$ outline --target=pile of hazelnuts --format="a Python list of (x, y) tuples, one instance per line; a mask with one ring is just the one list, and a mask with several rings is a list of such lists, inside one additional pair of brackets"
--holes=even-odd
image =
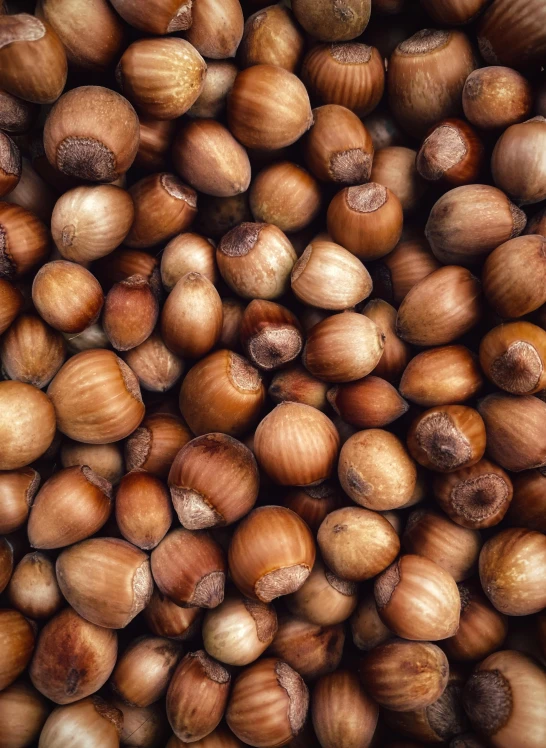
[(487, 748), (546, 748), (546, 0), (218, 0), (8, 0), (0, 5), (0, 748), (281, 748)]

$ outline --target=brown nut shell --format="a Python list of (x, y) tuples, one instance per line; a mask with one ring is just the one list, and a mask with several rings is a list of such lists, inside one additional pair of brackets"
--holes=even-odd
[(339, 447), (339, 435), (332, 421), (325, 415), (314, 408), (300, 403), (284, 402), (279, 405), (261, 421), (256, 430), (254, 441), (254, 449), (258, 463), (275, 482), (284, 485), (307, 486), (317, 484), (331, 476)]
[(77, 612), (92, 623), (107, 628), (124, 628), (148, 603), (152, 594), (153, 584), (148, 556), (126, 541), (112, 538), (92, 538), (64, 550), (58, 558), (56, 565), (58, 583), (64, 596)]
[(105, 524), (112, 510), (112, 485), (88, 467), (75, 466), (60, 470), (44, 483), (34, 499), (29, 519), (28, 530), (29, 541), (34, 548), (45, 549), (57, 548), (69, 546), (94, 534)]
[(546, 538), (544, 534), (526, 529), (514, 528), (501, 531), (485, 543), (480, 555), (479, 570), (481, 583), (485, 593), (498, 611), (513, 616), (525, 616), (538, 612), (546, 606), (546, 593), (543, 582), (544, 566), (546, 562)]
[[(82, 86), (65, 93), (50, 111), (44, 126), (44, 148), (49, 163), (64, 174), (89, 181), (113, 182), (128, 170), (134, 160), (138, 148), (139, 132), (138, 118), (132, 106), (124, 97), (112, 90), (98, 86)], [(91, 110), (95, 116), (88, 116)]]
[(396, 639), (377, 646), (362, 659), (360, 666), (360, 676), (365, 689), (380, 705), (392, 710), (404, 712), (427, 707), (439, 698), (447, 686), (449, 671), (449, 666), (446, 656), (439, 647), (428, 642), (419, 642)]
[(192, 440), (182, 447), (176, 456), (169, 473), (169, 486), (174, 507), (183, 526), (191, 530), (231, 524), (240, 519), (252, 509), (258, 495), (259, 483), (258, 469), (253, 454), (245, 445), (228, 435), (213, 433)]
[[(55, 408), (58, 428), (72, 439), (94, 444), (101, 444), (117, 441), (129, 435), (140, 423), (144, 415), (144, 410), (137, 379), (127, 365), (110, 351), (97, 349), (82, 352), (76, 355), (63, 365), (49, 386), (48, 393)], [(91, 380), (89, 371), (100, 373)], [(100, 402), (100, 410), (96, 407)]]
[(66, 608), (45, 625), (40, 634), (29, 672), (33, 684), (44, 696), (58, 704), (69, 704), (91, 695), (100, 689), (108, 679), (115, 665), (117, 654), (117, 634), (113, 631), (91, 623), (80, 616), (71, 608)]
[(380, 511), (388, 510), (403, 506), (410, 501), (416, 484), (417, 476), (415, 464), (399, 439), (389, 432), (378, 429), (369, 429), (355, 434), (346, 441), (341, 450), (338, 468), (338, 476), (344, 491), (357, 503), (371, 510)]
[(424, 556), (407, 554), (402, 556), (375, 580), (374, 592), (379, 614), (384, 623), (398, 636), (417, 641), (438, 641), (454, 635), (458, 629), (461, 605), (459, 592), (454, 579), (450, 573), (433, 561)]
[(167, 595), (173, 602), (184, 607), (195, 607), (214, 608), (223, 601), (226, 572), (226, 563), (221, 547), (206, 532), (192, 532), (180, 527), (168, 533), (151, 554), (151, 567), (155, 582), (163, 594)]
[(279, 596), (289, 594), (300, 588), (309, 575), (314, 564), (316, 551), (313, 537), (307, 525), (297, 514), (283, 507), (275, 506), (266, 506), (253, 510), (238, 527), (230, 544), (228, 558), (231, 577), (240, 591), (249, 598), (268, 603)]
[(132, 43), (124, 52), (116, 69), (116, 77), (122, 91), (138, 110), (150, 117), (162, 120), (176, 119), (185, 113), (197, 99), (202, 90), (206, 73), (206, 63), (194, 46), (184, 39), (173, 37), (140, 39)]
[(400, 549), (400, 542), (396, 533), (388, 521), (378, 513), (352, 506), (335, 510), (326, 517), (318, 530), (317, 541), (323, 558), (328, 567), (340, 578), (352, 582), (360, 582), (375, 576), (385, 569), (396, 557)]

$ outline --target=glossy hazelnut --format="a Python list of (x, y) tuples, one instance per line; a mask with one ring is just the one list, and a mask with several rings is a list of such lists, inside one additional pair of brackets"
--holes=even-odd
[(64, 259), (82, 263), (93, 261), (108, 254), (121, 244), (131, 227), (134, 216), (134, 207), (130, 195), (119, 187), (111, 185), (98, 185), (94, 186), (80, 186), (68, 191), (61, 196), (55, 205), (51, 222), (53, 240)]
[(464, 346), (452, 345), (434, 348), (424, 351), (411, 359), (403, 373), (400, 385), (400, 392), (403, 397), (422, 407), (431, 407), (465, 402), (477, 394), (483, 385), (483, 377), (476, 357)]
[(56, 562), (57, 581), (65, 598), (74, 609), (87, 620), (105, 628), (124, 628), (148, 603), (152, 593), (153, 583), (148, 556), (126, 541), (113, 538), (92, 538), (63, 550)]
[(379, 260), (371, 269), (375, 293), (380, 298), (396, 306), (400, 304), (409, 291), (419, 282), (436, 270), (440, 268), (440, 264), (434, 257), (424, 236), (415, 235), (402, 239), (391, 252)]
[(206, 532), (194, 532), (178, 527), (167, 534), (151, 554), (151, 566), (154, 579), (161, 592), (177, 604), (186, 607), (195, 607), (214, 608), (222, 602), (224, 595), (226, 564), (221, 547)]
[(316, 484), (330, 477), (336, 460), (339, 447), (339, 435), (333, 423), (327, 416), (316, 409), (300, 403), (284, 402), (279, 405), (261, 421), (256, 430), (254, 441), (254, 449), (259, 466), (277, 483), (284, 485), (306, 486)]
[(425, 411), (413, 421), (407, 436), (408, 448), (414, 459), (424, 467), (441, 472), (449, 472), (473, 465), (481, 459), (485, 451), (486, 439), (486, 430), (483, 420), (477, 411), (466, 406), (454, 405), (450, 406), (438, 406)]
[(136, 470), (126, 474), (120, 482), (116, 493), (115, 514), (117, 525), (121, 534), (127, 541), (144, 550), (150, 550), (157, 546), (169, 530), (173, 517), (173, 512), (167, 488), (159, 478), (144, 471)]
[(311, 0), (295, 0), (293, 9), (296, 19), (311, 36), (322, 41), (340, 41), (349, 40), (357, 37), (364, 31), (370, 18), (371, 4), (368, 0), (343, 0), (337, 7), (329, 0), (319, 0), (315, 2)]
[(229, 671), (201, 650), (189, 653), (182, 659), (173, 675), (168, 688), (166, 699), (167, 716), (172, 729), (181, 740), (193, 743), (205, 737), (217, 727), (223, 715), (229, 695), (231, 677)]
[(20, 315), (13, 323), (0, 342), (0, 358), (5, 376), (34, 386), (40, 389), (46, 386), (64, 362), (66, 351), (65, 341), (61, 334), (51, 328), (37, 316), (31, 315)]
[(384, 336), (378, 326), (367, 317), (353, 312), (332, 315), (313, 327), (309, 332), (302, 358), (303, 363), (310, 373), (323, 381), (336, 382), (348, 382), (360, 379), (373, 371), (383, 354)]
[(345, 107), (359, 116), (363, 117), (373, 111), (383, 96), (385, 81), (385, 72), (384, 63), (379, 52), (375, 47), (357, 42), (325, 44), (314, 45), (307, 54), (302, 65), (302, 79), (314, 97), (322, 104), (334, 104)]
[(191, 25), (192, 17), (192, 0), (151, 0), (146, 7), (136, 4), (131, 0), (112, 0), (112, 4), (119, 15), (130, 25), (142, 31), (152, 34), (162, 35), (182, 31)]
[(34, 499), (29, 519), (28, 534), (32, 546), (41, 549), (48, 549), (68, 546), (94, 534), (105, 524), (112, 510), (112, 488), (110, 483), (87, 467), (76, 466), (59, 471), (44, 483)]
[(30, 668), (29, 673), (32, 683), (44, 696), (58, 704), (69, 704), (91, 695), (101, 688), (109, 677), (115, 665), (118, 649), (117, 634), (113, 631), (89, 622), (77, 614), (73, 609), (68, 607), (59, 613), (45, 625), (40, 634)]
[(248, 448), (236, 440), (226, 435), (213, 433), (190, 441), (176, 455), (169, 474), (169, 485), (175, 510), (183, 526), (192, 530), (230, 524), (240, 519), (251, 510), (256, 500), (259, 486), (258, 470), (254, 457)]
[(224, 113), (227, 103), (227, 99), (239, 70), (232, 60), (214, 60), (208, 59), (207, 64), (207, 71), (202, 90), (196, 101), (187, 112), (188, 116), (200, 118), (216, 118)]
[(79, 333), (97, 321), (102, 308), (104, 297), (99, 283), (90, 272), (80, 265), (62, 260), (58, 260), (43, 265), (35, 277), (32, 287), (32, 300), (42, 318), (54, 328), (66, 333)]
[(341, 505), (342, 501), (341, 493), (336, 485), (331, 481), (327, 480), (315, 485), (299, 488), (291, 488), (283, 499), (282, 504), (300, 516), (315, 534), (326, 516)]
[(165, 695), (169, 683), (183, 651), (179, 643), (163, 638), (146, 636), (134, 640), (118, 659), (110, 680), (110, 684), (115, 693), (126, 703), (134, 707), (143, 708), (149, 706), (157, 701)]
[(323, 676), (316, 685), (313, 692), (312, 707), (312, 718), (315, 731), (323, 748), (336, 748), (341, 745), (352, 746), (367, 745), (371, 743), (377, 723), (378, 711), (376, 704), (365, 692), (355, 674), (346, 670), (338, 670), (337, 672)]
[(67, 61), (64, 46), (52, 26), (36, 17), (26, 13), (20, 13), (13, 15), (0, 15), (0, 86), (9, 93), (27, 101), (40, 104), (54, 103), (61, 94), (66, 83), (67, 71)]
[(445, 264), (455, 264), (472, 265), (484, 259), (499, 245), (519, 235), (525, 227), (526, 215), (506, 197), (504, 193), (492, 186), (474, 184), (461, 186), (449, 191), (438, 200), (431, 210), (425, 232), (433, 252), (439, 261)]
[(141, 275), (150, 280), (153, 286), (159, 288), (159, 279), (158, 275), (159, 265), (157, 258), (147, 252), (127, 248), (123, 246), (92, 264), (93, 273), (101, 284), (105, 292), (111, 289), (114, 284), (122, 281), (134, 275)]
[[(55, 409), (58, 428), (69, 437), (75, 440), (93, 444), (105, 444), (125, 438), (139, 425), (144, 415), (144, 408), (137, 379), (128, 366), (112, 352), (102, 349), (95, 349), (76, 354), (63, 365), (49, 386), (48, 394)], [(99, 376), (90, 377), (90, 371), (99, 372)]]
[(322, 181), (346, 185), (362, 184), (370, 179), (374, 149), (371, 136), (357, 115), (345, 107), (335, 104), (330, 104), (313, 109), (313, 124), (304, 141), (304, 156), (308, 167), (315, 176)]
[(98, 86), (82, 86), (65, 93), (50, 112), (44, 126), (44, 147), (49, 163), (65, 175), (89, 181), (113, 182), (126, 172), (134, 160), (138, 148), (139, 132), (138, 118), (132, 106), (124, 97), (112, 90)]
[(362, 310), (362, 314), (372, 320), (379, 328), (384, 338), (383, 354), (372, 372), (375, 376), (383, 378), (392, 383), (398, 383), (401, 375), (410, 360), (412, 352), (409, 345), (398, 337), (396, 328), (397, 314), (396, 309), (383, 299), (373, 299), (367, 303)]
[(512, 239), (497, 247), (486, 260), (482, 273), (482, 279), (485, 298), (498, 315), (505, 318), (521, 317), (537, 309), (546, 302), (546, 283), (544, 279), (544, 269), (546, 262), (546, 240), (540, 235), (529, 235)]
[(543, 579), (546, 556), (546, 536), (542, 533), (521, 528), (502, 530), (486, 542), (480, 554), (479, 567), (480, 579), (484, 592), (497, 610), (508, 615), (517, 616), (530, 615), (539, 611), (546, 606)]
[(182, 641), (192, 637), (199, 629), (203, 610), (197, 607), (185, 608), (178, 606), (155, 587), (149, 603), (143, 612), (143, 617), (147, 625), (156, 636), (163, 636)]
[(443, 642), (444, 649), (449, 658), (458, 661), (471, 661), (480, 660), (501, 647), (508, 631), (507, 618), (493, 608), (477, 584), (463, 582), (458, 585), (461, 599), (461, 613), (458, 631), (451, 637)]
[(185, 34), (185, 38), (206, 58), (219, 59), (234, 57), (242, 37), (244, 25), (243, 13), (239, 0), (199, 0), (192, 5), (192, 22)]
[(300, 589), (285, 598), (285, 603), (292, 614), (320, 626), (331, 626), (344, 622), (354, 611), (357, 604), (357, 588), (355, 583), (341, 578), (328, 569), (318, 558), (311, 573)]
[(49, 251), (49, 236), (45, 225), (33, 213), (18, 205), (13, 205), (6, 202), (0, 202), (0, 277), (11, 280), (20, 278), (45, 260)]
[(156, 332), (150, 335), (143, 343), (125, 352), (124, 359), (136, 376), (142, 388), (153, 392), (165, 392), (171, 389), (181, 377), (184, 371), (184, 363), (181, 358), (168, 349), (160, 335)]
[(399, 199), (389, 188), (371, 181), (367, 184), (345, 188), (336, 195), (330, 204), (327, 215), (328, 231), (333, 240), (353, 253), (363, 261), (379, 259), (394, 249), (401, 236), (403, 217), (402, 207)]
[(118, 483), (124, 472), (123, 454), (118, 444), (98, 445), (83, 444), (66, 439), (61, 446), (60, 457), (62, 467), (67, 468), (75, 466), (87, 466), (97, 474), (113, 485)]
[(378, 377), (369, 376), (355, 382), (335, 386), (328, 391), (328, 400), (330, 404), (343, 420), (359, 429), (374, 428), (381, 428), (391, 423), (402, 416), (407, 411), (409, 406), (400, 396), (395, 388), (385, 380)]
[(197, 195), (194, 190), (181, 182), (175, 175), (168, 173), (160, 173), (147, 176), (137, 182), (130, 188), (129, 192), (133, 200), (135, 209), (135, 218), (125, 242), (129, 247), (140, 248), (150, 247), (162, 242), (187, 229), (193, 221), (197, 212)]
[(280, 67), (261, 64), (242, 70), (236, 78), (228, 98), (228, 125), (231, 132), (245, 147), (271, 150), (275, 150), (290, 145), (299, 139), (309, 128), (313, 121), (308, 93), (304, 85), (295, 75)]
[[(399, 309), (396, 326), (398, 333), (402, 339), (415, 345), (428, 346), (441, 345), (453, 342), (476, 325), (481, 316), (481, 285), (477, 278), (466, 269), (455, 265), (443, 267), (433, 272), (414, 286), (404, 299)], [(431, 318), (430, 305), (434, 299), (435, 313)]]
[(22, 748), (38, 740), (43, 726), (49, 713), (49, 705), (39, 692), (31, 686), (21, 680), (0, 692), (0, 719), (8, 736), (5, 740), (7, 748)]
[(461, 94), (467, 77), (477, 66), (471, 44), (466, 35), (459, 31), (442, 31), (434, 29), (423, 29), (399, 44), (390, 58), (388, 82), (390, 109), (405, 130), (414, 136), (422, 136), (433, 124), (446, 117), (457, 115), (461, 108)]
[(166, 291), (171, 292), (179, 279), (190, 272), (197, 272), (207, 278), (211, 283), (216, 284), (218, 280), (218, 272), (215, 259), (215, 248), (212, 241), (196, 233), (186, 232), (174, 237), (167, 245), (163, 251), (161, 258), (161, 280)]
[(176, 124), (174, 120), (161, 120), (141, 115), (139, 119), (140, 137), (138, 151), (134, 161), (134, 165), (153, 172), (158, 171), (164, 171), (167, 166), (167, 162), (176, 128)]
[(321, 209), (322, 197), (320, 186), (311, 174), (298, 165), (287, 161), (281, 161), (265, 167), (254, 179), (249, 193), (250, 208), (256, 221), (273, 224), (285, 232), (299, 232), (316, 219)]
[(18, 611), (7, 608), (0, 610), (0, 642), (1, 646), (0, 669), (0, 686), (2, 691), (11, 685), (26, 668), (31, 658), (35, 644), (35, 630), (29, 621)]
[(492, 156), (491, 165), (494, 183), (512, 197), (519, 205), (536, 203), (546, 199), (546, 190), (544, 183), (546, 172), (546, 166), (543, 162), (542, 157), (546, 140), (546, 121), (544, 117), (537, 116), (522, 123), (512, 125), (506, 129), (497, 142)]
[(254, 298), (273, 299), (282, 295), (288, 288), (292, 269), (297, 258), (293, 246), (283, 232), (272, 224), (244, 222), (223, 236), (217, 248), (216, 257), (220, 272), (225, 281), (236, 294), (244, 298)]
[(246, 149), (238, 143), (226, 127), (215, 120), (209, 119), (194, 119), (179, 129), (173, 143), (172, 156), (175, 168), (183, 180), (200, 192), (219, 197), (228, 197), (245, 192), (250, 185), (251, 169)]
[(7, 534), (16, 530), (25, 523), (34, 497), (38, 489), (40, 481), (40, 475), (32, 468), (28, 467), (20, 469), (0, 472), (0, 533)]
[(352, 506), (332, 511), (325, 519), (318, 530), (317, 541), (323, 558), (328, 567), (341, 579), (356, 582), (372, 578), (385, 569), (396, 557), (400, 549), (400, 542), (396, 533), (388, 521), (378, 513)]
[(458, 629), (461, 603), (458, 589), (454, 580), (450, 573), (428, 558), (416, 555), (404, 555), (375, 580), (374, 592), (379, 614), (384, 623), (397, 635), (408, 639), (420, 641), (437, 641), (454, 635)]
[(44, 553), (34, 552), (25, 555), (17, 565), (14, 571), (7, 589), (7, 593), (11, 604), (24, 615), (32, 619), (47, 619), (54, 615), (62, 605), (64, 601), (56, 580), (54, 563)]
[(385, 625), (379, 616), (373, 591), (361, 597), (357, 608), (350, 621), (351, 631), (354, 645), (359, 649), (368, 652), (392, 637), (392, 633)]
[(226, 713), (227, 724), (239, 739), (258, 748), (274, 745), (282, 746), (287, 744), (300, 733), (304, 726), (308, 710), (309, 698), (308, 690), (300, 675), (282, 660), (274, 658), (265, 658), (248, 667), (235, 679)]
[(128, 470), (142, 470), (165, 479), (179, 450), (192, 439), (192, 435), (183, 420), (178, 415), (158, 412), (146, 416), (139, 428), (134, 431), (125, 444), (125, 459)]
[(272, 642), (277, 630), (277, 617), (273, 606), (235, 594), (231, 592), (218, 607), (206, 613), (202, 629), (204, 645), (209, 655), (228, 665), (241, 666), (247, 665), (256, 660)]
[(123, 713), (109, 702), (95, 695), (72, 704), (62, 706), (54, 710), (47, 719), (40, 737), (41, 748), (52, 748), (72, 739), (74, 735), (84, 734), (88, 742), (92, 741), (103, 748), (118, 748), (123, 722)]
[(487, 0), (422, 0), (422, 4), (431, 17), (438, 23), (452, 25), (459, 25), (467, 23), (473, 20), (487, 4)]
[(301, 59), (304, 49), (304, 38), (290, 10), (281, 5), (272, 5), (254, 13), (247, 18), (241, 43), (238, 49), (238, 58), (243, 68), (258, 64), (268, 64), (277, 65), (291, 72), (295, 72)]
[(285, 508), (276, 506), (266, 506), (253, 510), (238, 527), (230, 544), (228, 557), (231, 576), (238, 589), (247, 597), (268, 603), (279, 596), (289, 594), (298, 590), (309, 576), (315, 560), (315, 546), (312, 534), (303, 520), (295, 513)]
[(417, 509), (409, 515), (402, 538), (402, 545), (408, 553), (423, 556), (433, 561), (452, 575), (456, 582), (466, 579), (475, 571), (482, 542), (479, 532), (456, 524), (440, 513), (424, 509)]
[(372, 285), (370, 276), (363, 264), (351, 253), (339, 245), (329, 241), (313, 240), (294, 265), (291, 276), (291, 288), (295, 295), (303, 302), (312, 306), (324, 309), (341, 310), (349, 308), (364, 300), (371, 292)]
[(473, 465), (447, 474), (436, 476), (433, 482), (434, 495), (440, 506), (452, 520), (461, 526), (476, 529), (489, 527), (501, 521), (509, 507), (513, 491), (510, 477), (498, 466), (485, 458)]
[(543, 435), (544, 423), (543, 419), (546, 412), (546, 403), (533, 396), (515, 396), (502, 393), (495, 393), (488, 396), (479, 402), (478, 409), (485, 423), (487, 435), (487, 447), (489, 455), (505, 469), (515, 472), (542, 466), (546, 463), (546, 442)]
[(379, 645), (365, 655), (360, 664), (360, 677), (366, 692), (382, 706), (394, 711), (404, 712), (427, 707), (439, 698), (447, 686), (449, 671), (448, 661), (442, 650), (437, 646), (428, 642), (420, 642), (395, 639)]
[(269, 654), (274, 655), (280, 658), (297, 672), (307, 681), (312, 681), (336, 670), (339, 666), (343, 652), (345, 637), (344, 627), (340, 624), (327, 626), (314, 624), (302, 618), (289, 615), (282, 615), (279, 619), (278, 630), (273, 641), (268, 650)]
[(125, 25), (105, 0), (84, 0), (78, 3), (71, 0), (40, 0), (36, 10), (36, 16), (50, 24), (58, 36), (64, 47), (69, 64), (78, 69), (90, 70), (100, 72), (106, 71), (117, 59), (126, 43)]
[(183, 381), (180, 393), (180, 410), (186, 422), (194, 434), (199, 435), (217, 431), (233, 436), (243, 435), (258, 421), (265, 397), (265, 389), (260, 372), (241, 356), (228, 350), (220, 350), (208, 355), (191, 368)]
[(352, 500), (368, 509), (379, 511), (394, 509), (404, 505), (411, 499), (416, 483), (417, 476), (415, 464), (402, 443), (395, 435), (380, 429), (370, 429), (356, 433), (346, 441), (341, 450), (338, 468), (338, 474), (342, 487)]
[(31, 385), (16, 381), (0, 382), (0, 441), (3, 446), (0, 456), (0, 470), (17, 470), (39, 458), (50, 446), (55, 435), (56, 424), (54, 407), (49, 397)]
[(500, 129), (524, 120), (531, 114), (533, 97), (532, 89), (528, 81), (519, 73), (511, 68), (495, 65), (493, 66), (480, 68), (470, 73), (465, 83), (462, 96), (462, 103), (466, 118), (474, 125), (482, 129)]
[(439, 182), (454, 187), (477, 182), (484, 163), (484, 147), (479, 137), (472, 127), (463, 120), (453, 118), (441, 121), (431, 129), (422, 143), (416, 159), (417, 172), (425, 179), (431, 182)]
[(173, 37), (140, 39), (132, 43), (124, 52), (116, 69), (116, 77), (122, 92), (141, 112), (150, 117), (163, 120), (176, 119), (185, 113), (197, 99), (202, 89), (206, 71), (206, 63), (194, 46), (184, 39)]
[(546, 679), (543, 669), (530, 658), (515, 651), (499, 651), (491, 655), (478, 665), (475, 671), (468, 680), (463, 692), (463, 704), (472, 724), (481, 734), (485, 733), (492, 744), (517, 743), (525, 732), (529, 748), (538, 748), (544, 738), (546, 727), (541, 707), (546, 691)]
[(521, 7), (518, 3), (514, 4), (506, 0), (501, 0), (492, 7), (488, 8), (481, 18), (477, 33), (479, 49), (488, 64), (497, 64), (508, 65), (517, 69), (531, 66), (541, 61), (545, 51), (545, 40), (543, 35), (540, 31), (545, 9), (540, 1), (534, 0), (527, 9), (537, 23), (539, 27), (530, 29), (520, 13)]
[(169, 295), (161, 313), (161, 327), (162, 337), (166, 344), (175, 354), (192, 358), (201, 358), (212, 348), (219, 338), (221, 331), (223, 311), (220, 296), (210, 281), (199, 273), (191, 272), (183, 276), (177, 283)]

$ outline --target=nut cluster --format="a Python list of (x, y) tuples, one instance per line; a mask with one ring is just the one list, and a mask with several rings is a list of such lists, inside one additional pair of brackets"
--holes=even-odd
[(0, 0), (0, 748), (419, 748), (546, 748), (546, 0), (73, 0)]

